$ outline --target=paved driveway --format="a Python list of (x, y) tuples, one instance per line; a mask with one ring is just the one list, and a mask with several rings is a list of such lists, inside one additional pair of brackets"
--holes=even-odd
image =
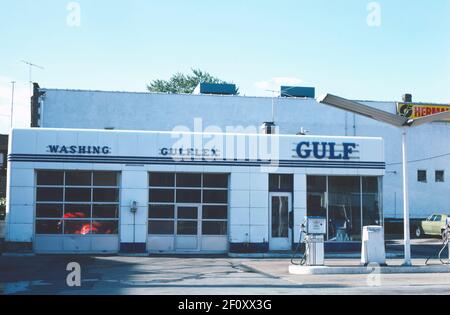
[[(288, 274), (287, 270), (289, 263), (288, 259), (269, 260), (218, 258), (128, 257), (48, 256), (14, 257), (0, 256), (0, 289), (5, 294), (154, 294), (199, 295), (219, 294), (224, 295), (241, 295), (245, 294), (266, 295), (291, 294), (403, 294), (407, 293), (426, 294), (450, 294), (450, 276), (446, 274), (408, 275), (382, 275), (380, 286), (372, 287), (368, 284), (366, 275), (346, 276), (293, 276)], [(65, 268), (69, 262), (76, 262), (81, 265), (81, 288), (71, 288), (66, 285), (66, 278), (69, 273)]]

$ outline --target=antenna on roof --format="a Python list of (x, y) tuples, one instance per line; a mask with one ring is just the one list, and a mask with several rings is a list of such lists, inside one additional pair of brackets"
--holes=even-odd
[(275, 93), (279, 93), (279, 91), (273, 90), (266, 90), (264, 91), (271, 92), (272, 92), (272, 122), (275, 123)]
[(29, 75), (30, 93), (30, 98), (31, 98), (33, 93), (32, 90), (33, 89), (32, 84), (33, 86), (32, 77), (32, 69), (33, 67), (39, 69), (44, 70), (44, 67), (40, 66), (36, 64), (34, 64), (28, 61), (22, 60), (21, 61), (21, 62), (29, 66)]

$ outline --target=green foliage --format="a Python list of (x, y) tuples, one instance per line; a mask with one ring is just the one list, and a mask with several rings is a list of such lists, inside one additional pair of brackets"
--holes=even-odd
[(155, 80), (150, 83), (146, 88), (151, 92), (170, 93), (179, 94), (191, 94), (198, 85), (200, 83), (227, 84), (227, 82), (215, 77), (208, 73), (198, 69), (192, 69), (192, 74), (187, 74), (177, 73), (168, 80)]

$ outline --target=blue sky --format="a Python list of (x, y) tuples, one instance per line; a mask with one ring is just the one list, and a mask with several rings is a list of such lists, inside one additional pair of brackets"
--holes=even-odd
[(283, 83), (317, 87), (318, 93), (330, 92), (354, 99), (399, 100), (403, 93), (411, 91), (416, 101), (442, 102), (450, 103), (450, 0), (389, 0), (377, 1), (381, 9), (380, 27), (372, 27), (367, 24), (369, 0), (230, 0), (226, 1), (188, 0), (133, 0), (127, 1), (79, 0), (81, 18), (79, 27), (70, 27), (66, 21), (69, 13), (66, 6), (72, 1), (52, 0), (0, 0), (0, 132), (9, 126), (10, 80), (17, 80), (15, 126), (27, 125), (28, 115), (28, 69), (20, 60), (29, 60), (46, 68), (33, 71), (33, 79), (43, 87), (58, 88), (145, 91), (146, 83), (155, 78), (168, 78), (177, 71), (186, 72), (193, 67), (200, 68), (239, 85), (242, 95), (272, 95), (264, 89), (273, 89)]

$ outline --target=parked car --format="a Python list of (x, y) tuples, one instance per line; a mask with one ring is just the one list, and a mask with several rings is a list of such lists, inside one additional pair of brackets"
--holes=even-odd
[(415, 234), (418, 238), (426, 235), (433, 236), (439, 236), (444, 237), (444, 233), (446, 224), (446, 220), (448, 216), (449, 215), (443, 214), (433, 214), (424, 221), (423, 220), (417, 228)]

